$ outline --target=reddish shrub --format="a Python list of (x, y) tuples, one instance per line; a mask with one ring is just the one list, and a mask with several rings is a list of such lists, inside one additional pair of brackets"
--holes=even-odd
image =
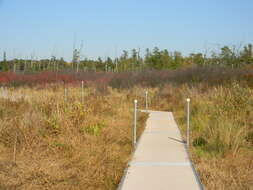
[(43, 72), (36, 74), (17, 74), (9, 72), (1, 72), (0, 75), (0, 85), (12, 85), (16, 86), (23, 85), (29, 85), (44, 84), (61, 82), (66, 83), (72, 83), (76, 81), (75, 77), (71, 75), (54, 73), (55, 72)]

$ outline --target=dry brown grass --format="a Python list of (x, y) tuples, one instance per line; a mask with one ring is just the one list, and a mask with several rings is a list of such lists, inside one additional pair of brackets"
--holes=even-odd
[(155, 106), (163, 110), (169, 110), (174, 111), (174, 115), (185, 139), (186, 132), (186, 115), (185, 111), (186, 105), (186, 98), (191, 97), (191, 147), (190, 151), (193, 160), (200, 175), (202, 182), (207, 190), (253, 190), (253, 122), (252, 118), (253, 114), (253, 90), (248, 87), (244, 87), (234, 82), (232, 85), (211, 87), (205, 84), (199, 84), (191, 86), (184, 85), (178, 86), (167, 85), (160, 89), (160, 93), (158, 94), (159, 104)]
[[(247, 151), (241, 151), (235, 156), (227, 154), (223, 157), (211, 157), (213, 158), (203, 156), (199, 157), (200, 156), (194, 156), (193, 159), (196, 164), (198, 170), (200, 174), (202, 183), (206, 185), (206, 189), (233, 190), (252, 190), (253, 186), (252, 178), (253, 174), (253, 167), (252, 154)], [(195, 152), (192, 154), (194, 155), (197, 153)]]
[[(135, 96), (133, 92), (128, 90), (121, 91), (109, 89), (105, 91), (101, 92), (93, 88), (86, 88), (85, 93), (84, 102), (81, 101), (80, 87), (68, 87), (68, 101), (64, 102), (64, 88), (56, 86), (50, 88), (41, 88), (33, 89), (29, 88), (9, 89), (10, 96), (19, 98), (10, 99), (0, 98), (0, 181), (0, 189), (72, 189), (116, 189), (131, 154), (131, 137), (133, 100)], [(139, 126), (143, 126), (145, 121), (146, 115), (141, 114), (139, 118)], [(14, 155), (13, 151), (16, 137), (17, 137), (16, 150), (17, 148), (16, 161), (13, 160)], [(141, 130), (137, 133), (140, 134)]]
[[(69, 87), (68, 103), (64, 101), (64, 91), (62, 87), (54, 86), (46, 89), (40, 88), (28, 88), (12, 89), (10, 95), (14, 94), (12, 100), (0, 99), (0, 179), (0, 189), (115, 189), (120, 180), (131, 153), (131, 136), (133, 99), (137, 98), (140, 104), (144, 106), (145, 88), (135, 87), (123, 90), (90, 87), (85, 89), (85, 101), (81, 103), (81, 96), (80, 89), (76, 87)], [(207, 190), (249, 190), (253, 189), (253, 111), (253, 91), (250, 87), (242, 86), (237, 83), (231, 83), (219, 85), (210, 85), (206, 83), (196, 83), (191, 85), (183, 84), (167, 84), (160, 88), (149, 88), (149, 102), (152, 109), (169, 111), (173, 111), (184, 137), (185, 135), (185, 101), (187, 97), (191, 97), (191, 146), (190, 153), (203, 183)], [(13, 149), (16, 135), (17, 133), (17, 148), (16, 163), (13, 162)], [(146, 116), (141, 116), (139, 123), (144, 123)]]

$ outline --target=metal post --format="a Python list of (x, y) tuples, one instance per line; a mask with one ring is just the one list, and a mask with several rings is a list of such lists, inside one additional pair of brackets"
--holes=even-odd
[(64, 92), (65, 102), (67, 102), (67, 88), (65, 86)]
[(146, 112), (148, 109), (148, 91), (145, 92), (145, 96), (146, 108)]
[(13, 161), (15, 164), (16, 160), (16, 153), (17, 145), (17, 141), (18, 135), (16, 130), (16, 132), (14, 142), (13, 156)]
[(84, 82), (82, 80), (81, 85), (82, 88), (81, 91), (82, 89), (81, 93), (82, 103), (84, 100)]
[(190, 100), (191, 99), (187, 98), (187, 148), (191, 147), (190, 146)]
[(137, 105), (138, 101), (136, 100), (134, 100), (134, 118), (133, 133), (133, 149), (135, 149), (136, 145), (136, 140), (137, 126)]
[(0, 96), (3, 97), (4, 91), (3, 87), (1, 87), (1, 92)]
[(8, 92), (8, 88), (6, 86), (5, 91), (5, 98), (8, 98), (8, 94), (9, 96)]

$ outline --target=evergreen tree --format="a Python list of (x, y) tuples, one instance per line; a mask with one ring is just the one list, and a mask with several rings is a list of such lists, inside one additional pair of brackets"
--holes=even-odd
[(247, 44), (249, 45), (244, 46), (244, 48), (242, 52), (241, 53), (241, 59), (242, 63), (247, 64), (253, 64), (253, 51), (252, 44)]
[(6, 57), (6, 53), (4, 50), (3, 57), (2, 70), (4, 71), (8, 71), (9, 70), (8, 65), (7, 58)]

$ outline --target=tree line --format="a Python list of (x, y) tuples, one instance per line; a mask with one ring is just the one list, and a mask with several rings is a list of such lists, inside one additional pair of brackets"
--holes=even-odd
[(156, 47), (152, 50), (146, 49), (144, 56), (140, 56), (140, 52), (135, 49), (128, 51), (124, 50), (120, 56), (113, 59), (108, 56), (104, 61), (99, 57), (97, 60), (89, 59), (78, 60), (75, 56), (72, 62), (68, 62), (61, 58), (57, 58), (54, 56), (48, 59), (35, 60), (33, 59), (17, 59), (7, 60), (5, 51), (3, 55), (3, 59), (0, 63), (0, 71), (26, 72), (47, 71), (71, 71), (75, 70), (76, 72), (83, 71), (93, 71), (116, 72), (134, 71), (155, 70), (177, 69), (178, 68), (194, 65), (202, 66), (211, 65), (218, 65), (224, 67), (229, 67), (236, 68), (245, 65), (253, 64), (253, 49), (252, 44), (246, 44), (240, 51), (235, 47), (223, 46), (218, 52), (212, 51), (209, 55), (201, 53), (192, 53), (187, 56), (183, 56), (181, 52), (178, 51), (170, 52), (166, 49), (162, 50)]

